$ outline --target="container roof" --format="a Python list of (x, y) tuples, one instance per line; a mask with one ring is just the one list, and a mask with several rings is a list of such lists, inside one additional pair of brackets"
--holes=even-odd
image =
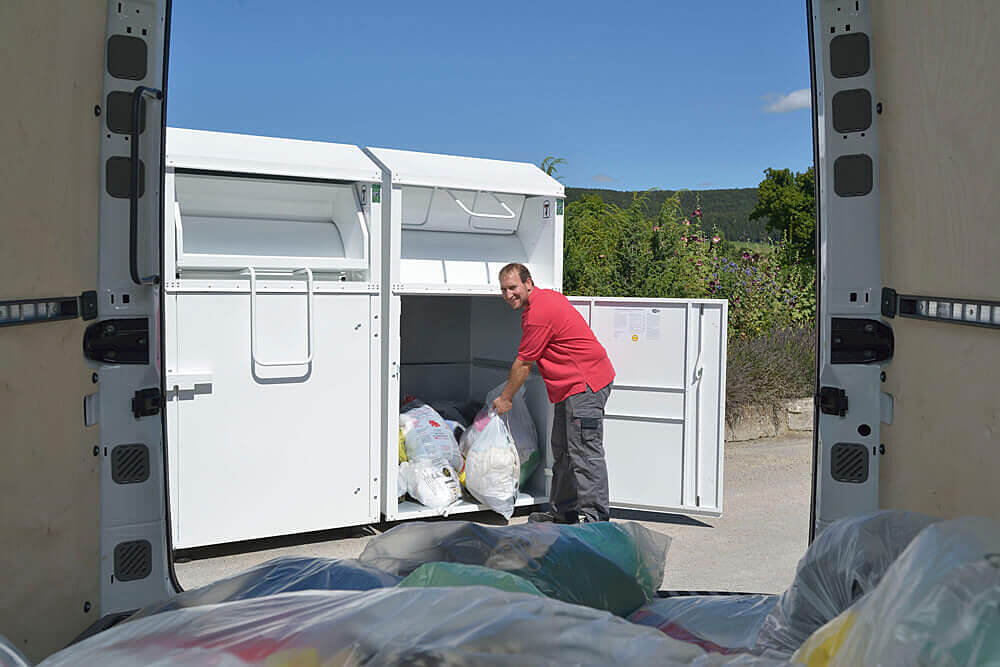
[(416, 152), (382, 148), (367, 148), (369, 152), (392, 174), (393, 182), (402, 185), (437, 187), (542, 196), (564, 197), (565, 187), (534, 164)]
[(359, 148), (352, 145), (174, 128), (167, 128), (166, 141), (166, 166), (171, 167), (226, 172), (352, 181), (377, 182), (381, 180), (381, 169)]

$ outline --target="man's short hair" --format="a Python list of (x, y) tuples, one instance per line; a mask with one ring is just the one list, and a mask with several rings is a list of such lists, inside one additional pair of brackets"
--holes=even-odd
[(533, 281), (532, 277), (527, 267), (520, 263), (509, 263), (500, 270), (499, 275), (500, 280), (502, 280), (504, 276), (514, 272), (517, 273), (522, 283), (532, 280)]

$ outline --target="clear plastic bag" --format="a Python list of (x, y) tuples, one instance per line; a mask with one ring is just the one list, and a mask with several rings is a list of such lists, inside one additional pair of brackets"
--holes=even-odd
[[(525, 387), (522, 385), (512, 400), (512, 409), (504, 416), (519, 456), (520, 466), (519, 485), (523, 486), (540, 464), (541, 459), (539, 454), (537, 429), (525, 399)], [(479, 435), (486, 427), (490, 420), (493, 401), (502, 394), (506, 381), (493, 389), (487, 394), (484, 407), (476, 414), (475, 418), (462, 435), (460, 442), (461, 452), (466, 453)]]
[(431, 587), (448, 586), (453, 587), (486, 586), (509, 592), (517, 592), (541, 596), (545, 595), (529, 581), (515, 574), (481, 566), (456, 563), (433, 562), (422, 565), (398, 584), (402, 587)]
[(627, 617), (631, 622), (653, 627), (676, 639), (693, 643), (710, 652), (729, 654), (748, 651), (754, 646), (760, 628), (766, 616), (773, 610), (778, 598), (774, 595), (720, 595), (716, 596), (685, 596), (654, 599)]
[(967, 517), (934, 524), (924, 529), (889, 569), (879, 585), (848, 610), (815, 633), (793, 657), (793, 662), (812, 665), (850, 666), (857, 665), (934, 665), (947, 666), (1000, 665), (1000, 521), (977, 517)]
[(653, 629), (635, 625), (607, 613), (536, 596), (481, 587), (464, 588), (395, 588), (362, 592), (301, 592), (168, 612), (117, 626), (57, 653), (43, 663), (46, 667), (69, 665), (99, 665), (106, 667), (142, 665), (317, 665), (332, 666), (389, 665), (495, 665), (512, 666), (566, 664), (589, 665), (684, 665), (704, 654), (700, 648), (674, 640)]
[(516, 574), (528, 580), (548, 597), (626, 616), (653, 598), (662, 581), (670, 538), (635, 523), (598, 523), (567, 525), (534, 523), (495, 527), (459, 521), (428, 523), (409, 523), (398, 526), (370, 540), (358, 560), (378, 569), (405, 577), (426, 562), (449, 562), (479, 565)]
[(465, 482), (466, 488), (473, 497), (507, 519), (512, 516), (519, 491), (520, 462), (518, 452), (503, 418), (495, 414), (481, 433), (475, 439), (466, 454)]
[(783, 593), (774, 609), (763, 622), (754, 648), (755, 652), (782, 658), (790, 657), (815, 630), (836, 617), (862, 596), (876, 588), (886, 571), (920, 531), (937, 519), (916, 513), (886, 510), (840, 520), (827, 527), (814, 541), (798, 564), (793, 584)]
[(145, 607), (130, 617), (131, 621), (167, 611), (191, 607), (267, 596), (287, 592), (307, 590), (366, 590), (395, 586), (402, 578), (350, 559), (287, 556), (274, 559), (252, 568), (238, 575), (195, 589), (183, 592), (160, 603)]

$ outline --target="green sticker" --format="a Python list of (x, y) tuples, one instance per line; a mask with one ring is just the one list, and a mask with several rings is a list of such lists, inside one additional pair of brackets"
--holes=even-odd
[(380, 203), (381, 199), (381, 185), (376, 184), (372, 186), (372, 203)]
[(564, 200), (560, 199), (557, 199), (556, 210), (557, 215), (563, 215), (564, 211)]

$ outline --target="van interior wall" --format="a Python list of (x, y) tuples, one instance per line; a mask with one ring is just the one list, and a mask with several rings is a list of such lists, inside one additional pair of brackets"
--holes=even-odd
[[(434, 296), (410, 295), (401, 297), (400, 340), (400, 389), (402, 396), (409, 394), (427, 401), (444, 400), (484, 400), (487, 392), (507, 380), (511, 363), (515, 359), (520, 336), (520, 314), (511, 310), (499, 296)], [(534, 371), (525, 388), (525, 398), (537, 430), (543, 463), (527, 485), (529, 490), (541, 493), (546, 487), (545, 469), (551, 459), (548, 450), (551, 408), (540, 376)]]
[[(1000, 105), (1000, 87), (983, 83), (993, 80), (996, 63), (1000, 61), (1000, 5), (990, 0), (942, 4), (933, 0), (885, 0), (873, 4), (874, 32), (872, 42), (878, 101), (884, 105), (879, 122), (879, 179), (883, 283), (904, 294), (1000, 301), (1000, 238), (996, 223), (998, 204), (996, 176), (1000, 169), (1000, 138), (994, 113)], [(895, 354), (882, 389), (895, 397), (893, 424), (882, 427), (886, 452), (880, 464), (880, 503), (883, 507), (916, 510), (942, 516), (973, 514), (1000, 517), (1000, 497), (995, 488), (996, 471), (1000, 468), (1000, 409), (996, 398), (1000, 363), (998, 331), (944, 322), (930, 322), (896, 317), (889, 321), (895, 332)]]
[[(100, 478), (103, 462), (91, 452), (100, 441), (98, 427), (83, 424), (83, 396), (98, 391), (80, 348), (87, 322), (78, 319), (0, 328), (0, 421), (3, 425), (3, 461), (0, 465), (0, 599), (0, 631), (33, 662), (65, 645), (100, 616)], [(28, 2), (3, 3), (0, 12), (0, 41), (7, 55), (0, 70), (0, 89), (7, 91), (4, 122), (0, 124), (0, 200), (2, 204), (0, 254), (0, 299), (71, 297), (97, 286), (100, 135), (107, 116), (95, 117), (91, 109), (101, 104), (107, 2), (67, 2), (54, 11), (52, 5)]]

